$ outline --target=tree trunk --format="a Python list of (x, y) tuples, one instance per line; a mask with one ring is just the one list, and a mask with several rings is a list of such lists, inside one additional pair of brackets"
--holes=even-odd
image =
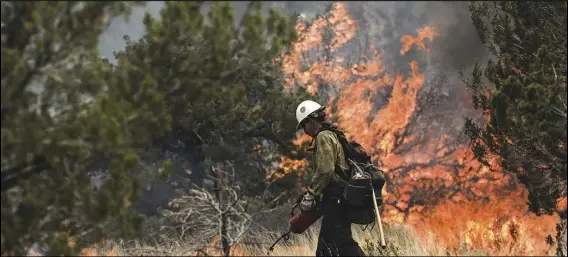
[(230, 244), (228, 238), (228, 233), (227, 229), (228, 223), (228, 215), (223, 214), (222, 218), (221, 235), (222, 247), (224, 254), (224, 256), (230, 256), (231, 245)]
[(559, 256), (563, 256), (561, 257), (567, 256), (566, 248), (567, 228), (567, 209), (562, 210), (558, 212), (560, 219), (559, 223), (558, 223), (556, 228), (557, 232), (556, 239), (557, 244), (556, 251), (556, 255)]
[[(228, 223), (229, 221), (227, 213), (221, 213), (220, 235), (222, 249), (225, 257), (230, 255), (230, 250), (231, 246), (228, 239)], [(219, 181), (224, 179), (221, 174), (217, 174), (217, 172), (213, 169), (211, 170), (213, 177), (213, 184), (215, 196), (218, 202), (218, 208), (222, 211), (225, 207), (224, 199), (222, 193), (222, 189), (221, 187), (223, 183)]]

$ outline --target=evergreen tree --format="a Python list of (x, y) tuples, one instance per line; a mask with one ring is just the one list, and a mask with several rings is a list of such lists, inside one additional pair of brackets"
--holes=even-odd
[[(127, 72), (132, 84), (140, 84), (140, 78), (149, 75), (156, 79), (160, 91), (165, 97), (169, 113), (172, 117), (172, 127), (163, 137), (155, 138), (153, 146), (179, 154), (190, 160), (193, 164), (191, 180), (200, 186), (204, 178), (204, 161), (209, 158), (213, 164), (231, 160), (238, 172), (239, 181), (246, 181), (247, 192), (254, 196), (261, 188), (268, 168), (283, 154), (289, 154), (292, 149), (291, 141), (295, 135), (295, 109), (305, 92), (291, 92), (285, 90), (282, 66), (277, 59), (285, 51), (288, 44), (295, 39), (294, 20), (271, 10), (267, 17), (261, 14), (261, 2), (251, 2), (242, 19), (236, 21), (231, 3), (219, 2), (210, 5), (206, 18), (202, 13), (202, 2), (167, 2), (161, 13), (160, 20), (153, 19), (149, 14), (143, 19), (146, 29), (142, 38), (136, 42), (127, 41), (126, 49), (116, 55), (120, 72)], [(255, 151), (260, 146), (263, 152)]]
[[(127, 39), (127, 48), (116, 55), (118, 64), (114, 65), (98, 58), (97, 40), (112, 18), (128, 12), (129, 4), (121, 2), (60, 2), (2, 2), (2, 9), (2, 240), (2, 254), (23, 254), (35, 242), (48, 242), (50, 254), (74, 254), (77, 248), (75, 243), (80, 237), (95, 241), (110, 237), (133, 235), (142, 220), (129, 209), (140, 194), (135, 171), (139, 161), (138, 153), (151, 142), (156, 146), (194, 158), (199, 166), (204, 164), (205, 157), (213, 162), (233, 161), (237, 170), (247, 171), (237, 176), (246, 187), (244, 191), (252, 195), (262, 186), (266, 171), (281, 154), (290, 154), (295, 130), (294, 108), (305, 95), (304, 91), (290, 92), (284, 90), (284, 79), (278, 57), (295, 37), (294, 21), (271, 10), (267, 19), (261, 14), (260, 3), (252, 2), (240, 23), (235, 25), (232, 7), (227, 3), (214, 3), (206, 18), (201, 14), (201, 2), (167, 2), (160, 21), (145, 16), (146, 34), (136, 43)], [(108, 178), (99, 190), (94, 190), (88, 174), (94, 167), (108, 169)], [(260, 146), (264, 151), (254, 151)]]
[(567, 7), (566, 2), (533, 2), (514, 1), (492, 3), (486, 2), (474, 3), (470, 5), (471, 16), (480, 38), (492, 52), (494, 59), (490, 59), (483, 70), (476, 62), (471, 80), (466, 82), (473, 93), (473, 102), (476, 108), (482, 110), (489, 121), (481, 127), (470, 119), (466, 119), (466, 132), (473, 140), (472, 148), (478, 160), (488, 165), (490, 160), (497, 158), (499, 168), (506, 172), (514, 173), (522, 184), (528, 189), (529, 210), (538, 214), (558, 212), (563, 220), (564, 228), (560, 228), (565, 238), (566, 210), (556, 210), (557, 200), (566, 197), (567, 180), (566, 123), (567, 102), (566, 95), (566, 44), (567, 22), (566, 15)]
[[(145, 145), (151, 137), (166, 129), (170, 119), (164, 104), (164, 98), (157, 90), (157, 81), (148, 75), (142, 76), (136, 88), (131, 87), (127, 73), (115, 71), (111, 65), (98, 59), (97, 45), (99, 36), (106, 28), (110, 19), (127, 13), (131, 3), (119, 2), (46, 2), (24, 1), (20, 2), (2, 2), (1, 63), (1, 99), (1, 181), (2, 185), (1, 222), (1, 255), (24, 255), (31, 245), (40, 241), (48, 243), (49, 254), (75, 254), (76, 239), (85, 236), (97, 241), (107, 237), (132, 234), (140, 223), (140, 218), (130, 213), (128, 209), (139, 193), (136, 181), (127, 173), (137, 165), (138, 159), (135, 150)], [(109, 162), (109, 177), (97, 193), (92, 189), (87, 167), (99, 159)]]

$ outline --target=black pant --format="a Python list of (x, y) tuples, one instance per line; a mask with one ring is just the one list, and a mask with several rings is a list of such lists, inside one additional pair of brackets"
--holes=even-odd
[(364, 252), (354, 240), (352, 237), (351, 224), (347, 219), (347, 207), (339, 197), (325, 197), (321, 205), (323, 215), (316, 253), (316, 256), (365, 256)]

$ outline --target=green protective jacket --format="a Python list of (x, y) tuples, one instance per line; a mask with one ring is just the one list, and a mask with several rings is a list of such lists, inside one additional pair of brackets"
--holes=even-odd
[(312, 142), (311, 147), (314, 153), (313, 166), (313, 176), (308, 189), (309, 193), (315, 196), (321, 197), (324, 190), (331, 182), (340, 183), (340, 173), (345, 174), (348, 169), (345, 158), (344, 152), (341, 144), (335, 133), (329, 130), (325, 130), (318, 133), (316, 137)]

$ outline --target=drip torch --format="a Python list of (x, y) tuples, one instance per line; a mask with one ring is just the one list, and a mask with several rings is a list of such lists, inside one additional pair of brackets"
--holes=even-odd
[(298, 208), (301, 201), (302, 201), (303, 195), (301, 195), (296, 202), (292, 208), (290, 215), (291, 217), (289, 223), (289, 230), (281, 236), (273, 243), (269, 249), (267, 255), (274, 250), (274, 246), (282, 239), (289, 240), (291, 233), (300, 234), (306, 230), (319, 219), (322, 215), (319, 209), (317, 204), (308, 211), (304, 211), (300, 210), (301, 211), (295, 214), (294, 211)]

